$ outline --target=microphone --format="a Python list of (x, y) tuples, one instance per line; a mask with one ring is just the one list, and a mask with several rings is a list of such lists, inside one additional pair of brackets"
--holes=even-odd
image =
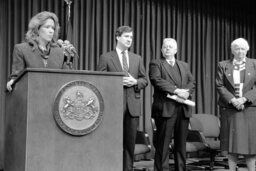
[(65, 40), (64, 43), (69, 50), (76, 54), (77, 54), (75, 47), (67, 40)]
[(65, 55), (69, 55), (73, 57), (75, 56), (79, 56), (77, 54), (77, 52), (74, 46), (67, 40), (64, 41), (60, 39), (58, 39), (57, 43), (60, 47), (64, 49), (64, 53)]
[(63, 50), (64, 56), (65, 57), (64, 61), (66, 61), (66, 64), (70, 66), (69, 67), (72, 69), (74, 67), (72, 66), (74, 61), (73, 61), (76, 56), (78, 56), (74, 47), (68, 40), (62, 41), (64, 40), (59, 39), (58, 38), (57, 43)]
[(64, 40), (58, 39), (57, 42), (58, 45), (62, 48), (64, 42), (62, 41)]

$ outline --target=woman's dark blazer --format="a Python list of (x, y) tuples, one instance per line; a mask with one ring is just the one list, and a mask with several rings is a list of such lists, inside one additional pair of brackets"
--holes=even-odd
[[(219, 99), (218, 104), (222, 107), (231, 108), (235, 108), (234, 106), (229, 103), (231, 99), (235, 97), (235, 87), (233, 79), (233, 66), (232, 61), (234, 60), (230, 59), (232, 60), (227, 60), (219, 62), (218, 65), (216, 79), (216, 84), (217, 90), (219, 94)], [(243, 97), (247, 98), (248, 101), (244, 104), (248, 107), (248, 106), (252, 106), (256, 107), (256, 60), (254, 59), (246, 58), (245, 69), (246, 67), (245, 76), (245, 81), (243, 87)]]
[(63, 69), (68, 67), (66, 65), (65, 67), (63, 49), (58, 46), (59, 45), (54, 46), (51, 46), (48, 61), (47, 67), (44, 66), (43, 59), (40, 53), (38, 48), (32, 43), (28, 42), (23, 42), (25, 43), (16, 44), (13, 51), (12, 73), (11, 76), (13, 78), (17, 77), (17, 76), (23, 69), (28, 68), (44, 68)]

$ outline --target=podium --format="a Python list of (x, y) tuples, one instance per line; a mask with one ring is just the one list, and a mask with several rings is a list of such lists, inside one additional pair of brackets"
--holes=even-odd
[[(17, 81), (12, 92), (7, 93), (6, 102), (5, 131), (5, 171), (101, 171), (105, 170), (114, 171), (118, 171), (122, 170), (123, 142), (123, 100), (122, 73), (115, 73), (90, 71), (43, 69), (26, 69), (17, 79)], [(78, 90), (82, 88), (82, 91)]]

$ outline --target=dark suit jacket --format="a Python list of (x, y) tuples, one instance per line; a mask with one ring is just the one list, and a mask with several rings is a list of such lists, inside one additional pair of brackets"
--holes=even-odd
[(182, 83), (180, 87), (179, 88), (177, 84), (173, 78), (173, 73), (170, 72), (168, 68), (169, 68), (169, 65), (164, 57), (160, 59), (150, 61), (149, 70), (149, 74), (150, 80), (154, 88), (153, 102), (152, 109), (152, 117), (170, 117), (175, 113), (177, 105), (178, 106), (182, 106), (184, 113), (185, 117), (190, 117), (191, 115), (191, 107), (188, 106), (184, 104), (179, 103), (171, 99), (167, 98), (167, 94), (173, 95), (174, 94), (174, 90), (178, 88), (183, 89), (189, 89), (191, 95), (194, 90), (195, 86), (195, 82), (189, 68), (188, 64), (184, 62), (177, 60), (176, 59), (176, 63), (180, 71)]
[[(23, 69), (28, 68), (45, 68), (44, 65), (42, 58), (38, 49), (31, 43), (23, 42), (25, 43), (16, 44), (13, 51), (13, 57), (12, 72), (11, 76), (12, 78), (17, 77), (17, 76)], [(56, 45), (57, 46), (51, 47), (51, 48), (48, 60), (48, 64), (47, 68), (51, 68), (58, 69), (68, 68), (69, 67), (65, 66), (64, 59), (63, 49)]]
[[(137, 79), (138, 84), (136, 86), (130, 87), (124, 87), (125, 90), (127, 94), (126, 99), (128, 106), (128, 108), (132, 116), (140, 116), (141, 112), (141, 103), (140, 90), (146, 87), (148, 83), (146, 76), (144, 67), (143, 62), (141, 57), (133, 53), (129, 52), (128, 51), (129, 59), (129, 73), (136, 79)], [(116, 51), (112, 51), (105, 54), (101, 55), (97, 69), (98, 71), (119, 72), (123, 72), (123, 71), (118, 55)]]
[[(219, 100), (218, 102), (220, 106), (230, 108), (234, 108), (233, 105), (229, 104), (230, 100), (234, 97), (235, 97), (235, 88), (233, 80), (233, 68), (232, 59), (230, 60), (222, 61), (218, 63), (218, 66), (216, 78), (216, 84), (217, 90), (219, 94)], [(247, 57), (245, 66), (246, 70), (245, 75), (245, 82), (243, 88), (243, 97), (247, 98), (249, 102), (248, 102), (244, 105), (249, 106), (256, 106), (256, 60), (248, 58)]]

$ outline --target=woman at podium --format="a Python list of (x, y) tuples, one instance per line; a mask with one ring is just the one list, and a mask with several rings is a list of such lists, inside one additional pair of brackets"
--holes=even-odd
[[(69, 54), (67, 55), (68, 52), (70, 52), (72, 46), (63, 46), (58, 43), (58, 37), (60, 28), (58, 18), (54, 13), (46, 11), (37, 14), (31, 19), (28, 26), (28, 30), (25, 37), (25, 41), (22, 43), (16, 44), (13, 51), (13, 57), (12, 70), (10, 78), (10, 81), (7, 82), (7, 90), (12, 92), (12, 86), (16, 77), (18, 76), (20, 72), (26, 68), (41, 68), (64, 69), (72, 69), (72, 62)], [(69, 47), (69, 51), (65, 49)]]

